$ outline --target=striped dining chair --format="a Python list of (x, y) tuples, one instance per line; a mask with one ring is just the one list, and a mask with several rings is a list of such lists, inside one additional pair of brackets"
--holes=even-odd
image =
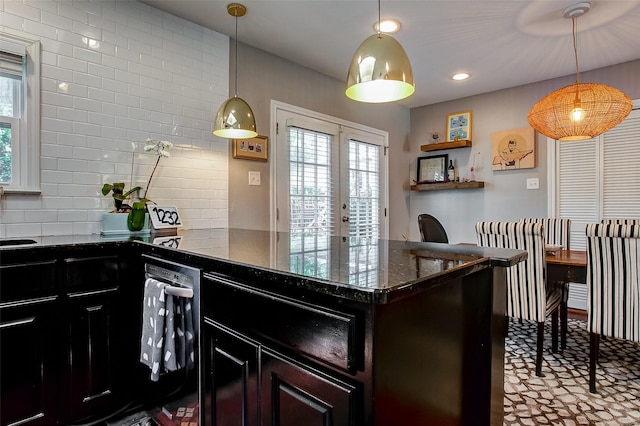
[[(558, 245), (568, 250), (570, 249), (570, 232), (571, 220), (566, 218), (524, 218), (519, 221), (526, 223), (540, 223), (544, 226), (545, 244)], [(546, 284), (552, 286), (562, 293), (562, 300), (560, 308), (560, 347), (563, 351), (566, 347), (566, 341), (568, 330), (568, 308), (569, 286), (568, 282), (555, 281)]]
[(507, 297), (506, 316), (537, 322), (537, 336), (535, 370), (537, 376), (542, 376), (542, 362), (545, 319), (550, 315), (552, 319), (552, 338), (553, 352), (557, 351), (558, 343), (558, 313), (562, 297), (561, 293), (555, 289), (546, 286), (546, 270), (544, 232), (542, 224), (536, 223), (508, 222), (478, 222), (475, 227), (478, 246), (518, 249), (527, 251), (528, 255), (526, 260), (507, 269)]
[(623, 219), (617, 218), (619, 219), (602, 219), (601, 223), (604, 224), (616, 224), (635, 225), (640, 225), (640, 217), (639, 219), (635, 219), (627, 218)]
[(598, 356), (600, 335), (640, 342), (640, 224), (631, 225), (611, 224), (588, 224), (586, 228), (587, 246), (587, 303), (588, 307), (587, 326), (590, 336), (589, 391), (596, 394), (596, 367)]

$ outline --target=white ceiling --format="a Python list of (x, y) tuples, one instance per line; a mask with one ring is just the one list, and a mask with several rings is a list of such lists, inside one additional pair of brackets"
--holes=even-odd
[[(562, 17), (563, 9), (578, 0), (381, 0), (381, 18), (397, 18), (403, 26), (394, 36), (403, 46), (411, 60), (416, 86), (415, 94), (399, 103), (409, 107), (416, 107), (568, 75), (575, 74), (571, 20)], [(241, 42), (344, 81), (353, 54), (361, 42), (374, 32), (373, 25), (378, 20), (378, 2), (374, 0), (280, 0), (249, 0), (240, 2), (247, 7), (247, 15), (238, 19), (238, 38)], [(591, 11), (578, 19), (578, 55), (580, 71), (587, 71), (640, 58), (640, 0), (591, 0)], [(234, 38), (236, 20), (227, 13), (226, 6), (233, 1), (202, 0), (143, 0), (142, 2)], [(469, 72), (472, 78), (461, 82), (451, 80), (451, 75), (461, 71)]]

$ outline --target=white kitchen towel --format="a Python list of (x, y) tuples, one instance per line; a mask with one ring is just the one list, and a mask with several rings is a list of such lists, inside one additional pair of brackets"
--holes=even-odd
[(158, 381), (161, 372), (167, 371), (167, 367), (175, 369), (174, 332), (173, 328), (167, 330), (167, 323), (173, 324), (173, 298), (164, 291), (167, 284), (151, 278), (146, 278), (143, 300), (143, 311), (141, 337), (140, 361), (151, 369), (151, 381)]
[(195, 335), (193, 324), (194, 320), (193, 317), (192, 300), (188, 298), (177, 298), (175, 302), (175, 345), (178, 368), (186, 368), (191, 371), (195, 365), (195, 355), (194, 351)]

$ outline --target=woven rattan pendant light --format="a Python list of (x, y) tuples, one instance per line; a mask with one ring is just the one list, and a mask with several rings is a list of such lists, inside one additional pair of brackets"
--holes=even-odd
[(401, 100), (413, 94), (415, 89), (411, 65), (408, 57), (402, 46), (391, 35), (380, 33), (380, 0), (378, 0), (378, 32), (364, 40), (354, 54), (348, 71), (346, 96), (354, 100), (369, 103), (380, 103)]
[(547, 137), (562, 141), (570, 141), (591, 139), (611, 129), (624, 120), (629, 114), (632, 108), (632, 101), (627, 95), (615, 88), (604, 84), (584, 83), (579, 83), (579, 73), (576, 35), (577, 31), (577, 18), (588, 12), (591, 6), (589, 2), (581, 2), (567, 7), (563, 13), (564, 17), (572, 20), (572, 28), (576, 70), (576, 79), (575, 83), (553, 92), (543, 98), (533, 106), (528, 115), (528, 121), (533, 128)]
[(232, 3), (227, 6), (227, 10), (230, 15), (235, 17), (235, 95), (223, 103), (220, 107), (215, 117), (213, 133), (217, 136), (236, 139), (241, 138), (252, 138), (257, 136), (255, 118), (252, 110), (248, 103), (241, 98), (237, 96), (237, 69), (238, 47), (237, 24), (238, 17), (246, 15), (246, 7), (237, 3)]

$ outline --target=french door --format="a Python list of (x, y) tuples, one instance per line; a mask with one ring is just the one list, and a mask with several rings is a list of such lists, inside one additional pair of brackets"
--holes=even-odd
[(387, 161), (385, 147), (389, 136), (384, 132), (285, 105), (277, 105), (275, 109), (276, 129), (274, 185), (272, 191), (276, 210), (274, 228), (278, 231), (293, 233), (319, 234), (356, 237), (373, 239), (386, 238), (388, 234), (386, 213), (387, 193)]

